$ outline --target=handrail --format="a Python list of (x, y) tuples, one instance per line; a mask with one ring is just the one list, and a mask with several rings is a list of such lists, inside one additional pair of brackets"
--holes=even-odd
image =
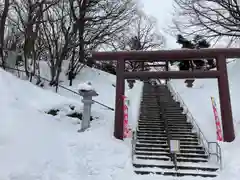
[(157, 89), (155, 86), (156, 96), (157, 101), (159, 108), (160, 113), (159, 111), (160, 115), (161, 113), (161, 118), (164, 122), (165, 134), (166, 132), (167, 140), (167, 145), (168, 143), (170, 157), (173, 162), (175, 169), (176, 171), (177, 169), (177, 163), (176, 154), (172, 153), (170, 147), (170, 141), (172, 137), (169, 130), (169, 127), (167, 118), (165, 116), (165, 108), (161, 107), (160, 102), (159, 96), (157, 94)]
[(216, 149), (215, 150), (217, 151), (213, 152), (209, 152), (210, 156), (213, 155), (215, 155), (217, 158), (217, 162), (218, 162), (220, 166), (220, 170), (222, 170), (223, 166), (222, 165), (222, 155), (220, 154), (222, 154), (220, 145), (216, 142), (208, 142), (208, 146), (211, 146), (211, 144), (214, 144)]
[[(135, 130), (132, 130), (132, 164), (133, 162), (134, 156), (136, 149), (137, 137), (138, 129), (138, 125), (139, 121), (136, 122)], [(141, 107), (141, 101), (139, 102), (140, 104), (140, 109)], [(140, 117), (140, 113), (141, 113), (139, 110), (139, 119)], [(145, 86), (141, 87), (144, 88), (144, 87)], [(142, 92), (143, 94), (143, 91)]]
[[(172, 86), (170, 81), (167, 82), (167, 87), (168, 87), (171, 93), (174, 97), (173, 97), (176, 101), (180, 102), (181, 107), (184, 108), (184, 112), (187, 116), (187, 120), (189, 120), (196, 130), (197, 132), (198, 138), (201, 142), (204, 147), (205, 151), (209, 157), (213, 155), (216, 155), (217, 159), (218, 164), (219, 162), (220, 168), (221, 170), (222, 168), (222, 160), (221, 149), (220, 145), (216, 142), (209, 142), (201, 130), (195, 119), (187, 106), (184, 102), (182, 98), (178, 92)], [(212, 152), (211, 144), (215, 144), (216, 150), (216, 152)]]
[[(178, 101), (185, 112), (184, 112), (187, 116), (187, 120), (189, 120), (196, 130), (197, 132), (198, 138), (203, 146), (204, 146), (205, 153), (207, 153), (208, 157), (215, 155), (217, 158), (217, 162), (219, 165), (221, 170), (222, 168), (222, 156), (221, 149), (220, 145), (216, 142), (209, 142), (201, 130), (195, 119), (187, 106), (184, 102), (182, 98), (178, 92), (174, 89), (169, 80), (166, 80), (165, 82), (170, 91), (173, 96), (174, 100)], [(215, 152), (212, 152), (212, 148), (211, 148), (214, 143), (215, 147)], [(156, 80), (161, 84), (161, 83), (160, 79)], [(158, 71), (160, 69), (155, 68), (154, 69)], [(168, 66), (168, 63), (166, 63), (166, 66)], [(167, 67), (166, 70), (168, 70)]]
[[(181, 107), (183, 108), (185, 107), (184, 112), (187, 116), (187, 120), (191, 121), (191, 122), (194, 126), (199, 132), (198, 136), (200, 136), (197, 138), (200, 138), (201, 142), (206, 148), (208, 147), (208, 143), (204, 143), (207, 142), (207, 138), (205, 136), (196, 122), (192, 114), (187, 107), (187, 105), (186, 105), (181, 97), (178, 92), (174, 90), (174, 89), (170, 83), (170, 81), (168, 81), (167, 86), (169, 89), (171, 93), (174, 97), (173, 97), (176, 101), (180, 102)], [(202, 135), (202, 139), (201, 137)]]
[(131, 153), (132, 157), (132, 162), (133, 164), (134, 156), (136, 149), (135, 150), (136, 147), (137, 137), (136, 133), (137, 135), (137, 130), (133, 131), (132, 132), (132, 143), (131, 141), (132, 145), (132, 155)]
[[(108, 109), (112, 111), (114, 111), (114, 108), (108, 106), (95, 100), (93, 100), (93, 102), (107, 108)], [(80, 96), (80, 95), (79, 93), (68, 88), (64, 86), (60, 85), (57, 86), (61, 88), (62, 88), (68, 91)], [(4, 66), (4, 68), (17, 71), (20, 72), (24, 72), (25, 74), (25, 71), (20, 69), (13, 68)], [(39, 76), (35, 74), (34, 73), (34, 77), (37, 77), (41, 79), (46, 81), (51, 82), (51, 81), (46, 78)], [(0, 67), (3, 67), (1, 64)]]

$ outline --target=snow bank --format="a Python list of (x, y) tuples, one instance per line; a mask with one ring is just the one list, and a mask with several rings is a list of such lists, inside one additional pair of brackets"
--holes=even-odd
[(136, 81), (136, 83), (134, 85), (133, 89), (127, 91), (126, 94), (126, 95), (129, 100), (129, 108), (129, 125), (131, 129), (135, 130), (137, 126), (137, 123), (139, 118), (140, 108), (142, 96), (143, 82), (141, 81)]
[[(67, 76), (65, 76), (65, 72), (66, 72), (68, 67), (68, 63), (64, 61), (62, 69), (63, 69), (62, 72), (60, 76), (60, 85), (64, 86), (73, 91), (78, 92), (79, 88), (88, 88), (96, 90), (99, 95), (99, 96), (92, 98), (95, 100), (106, 105), (107, 106), (111, 108), (115, 108), (115, 90), (116, 78), (115, 76), (105, 72), (92, 68), (90, 68), (86, 66), (82, 68), (80, 72), (73, 81), (73, 85), (69, 87), (69, 81)], [(58, 91), (59, 94), (68, 98), (73, 99), (80, 102), (81, 98), (78, 93), (76, 94), (72, 93), (65, 89), (60, 87)], [(50, 72), (48, 67), (46, 63), (45, 62), (41, 62), (40, 64), (41, 68), (41, 76), (46, 77), (44, 78), (50, 79)], [(101, 109), (106, 110), (106, 108), (96, 103), (94, 104), (93, 105), (93, 109), (97, 110)], [(53, 91), (55, 90), (50, 87), (46, 86), (45, 89), (48, 89)], [(91, 87), (86, 83), (91, 83)]]
[[(93, 110), (93, 115), (98, 118), (93, 121), (89, 130), (83, 133), (76, 132), (80, 128), (79, 124), (72, 123), (71, 118), (67, 117), (62, 114), (55, 116), (49, 115), (45, 113), (46, 109), (63, 107), (66, 108), (71, 104), (75, 105), (77, 110), (80, 110), (82, 106), (78, 98), (67, 98), (43, 89), (33, 85), (29, 82), (18, 79), (12, 75), (0, 69), (0, 95), (1, 103), (0, 112), (1, 116), (0, 125), (0, 179), (5, 180), (15, 179), (18, 180), (27, 180), (34, 179), (45, 180), (49, 179), (56, 180), (74, 180), (78, 179), (91, 180), (96, 180), (103, 179), (110, 180), (114, 179), (124, 167), (130, 156), (130, 149), (124, 142), (114, 139), (113, 134), (113, 118), (114, 112), (104, 109), (97, 109)], [(106, 83), (101, 86), (107, 93), (109, 85)], [(108, 95), (107, 100), (115, 98)], [(96, 84), (94, 80), (91, 81)]]
[[(83, 67), (79, 74), (76, 77), (73, 82), (73, 86), (68, 86), (68, 81), (67, 77), (62, 74), (60, 75), (61, 84), (70, 89), (77, 92), (80, 89), (92, 90), (92, 89), (96, 90), (99, 95), (100, 96), (94, 97), (94, 101), (95, 100), (108, 106), (108, 107), (115, 108), (115, 100), (116, 76), (110, 74), (96, 69), (87, 67)], [(141, 99), (143, 83), (141, 81), (137, 81), (134, 85), (133, 89), (129, 89), (127, 81), (125, 84), (125, 94), (130, 102), (129, 113), (129, 124), (133, 130), (136, 128), (136, 124), (138, 120), (139, 114), (140, 103)], [(66, 97), (81, 101), (79, 95), (72, 93), (60, 88), (58, 93)], [(46, 78), (50, 77), (49, 67), (43, 62), (41, 62), (42, 75)], [(99, 110), (100, 109), (107, 109), (102, 106), (96, 103), (93, 105), (93, 109)], [(64, 61), (63, 72), (67, 70), (68, 65)], [(91, 85), (87, 84), (91, 82)]]

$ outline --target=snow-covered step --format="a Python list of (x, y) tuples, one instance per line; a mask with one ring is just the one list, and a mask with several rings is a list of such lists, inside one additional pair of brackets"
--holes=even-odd
[[(171, 134), (171, 137), (175, 139), (188, 139), (186, 138), (193, 139), (197, 139), (198, 141), (198, 138), (196, 134), (191, 133), (187, 134), (189, 133), (173, 132), (170, 131), (169, 134)], [(158, 139), (159, 138), (166, 137), (167, 135), (166, 136), (166, 131), (164, 131), (160, 134), (161, 133), (157, 134), (149, 134), (143, 133), (141, 132), (137, 133), (137, 137), (146, 138)]]
[(167, 169), (150, 168), (135, 168), (135, 173), (143, 175), (152, 174), (170, 176), (190, 176), (211, 177), (215, 177), (219, 174), (216, 172), (201, 171), (191, 170), (180, 170), (176, 171), (175, 169)]
[[(175, 102), (172, 97), (170, 92), (166, 86), (162, 86), (159, 89), (148, 84), (145, 84), (143, 92), (143, 98), (141, 104), (141, 109), (140, 118), (138, 122), (137, 137), (137, 141), (135, 146), (133, 164), (135, 169), (134, 171), (138, 174), (149, 174), (151, 173), (174, 176), (192, 176), (215, 177), (217, 174), (218, 167), (208, 162), (208, 157), (197, 136), (193, 131), (193, 125), (187, 121), (186, 115), (183, 112), (183, 108), (181, 107), (179, 102)], [(180, 140), (180, 152), (176, 155), (177, 165), (177, 172), (172, 161), (167, 138), (167, 132), (170, 134), (171, 138)], [(165, 122), (162, 118), (160, 107), (165, 109), (164, 115), (168, 124), (168, 131), (166, 132)]]
[[(142, 126), (140, 125), (137, 129), (137, 133), (139, 134), (154, 135), (158, 135), (164, 133), (166, 133), (166, 131), (165, 127), (158, 127), (152, 128), (148, 126)], [(169, 129), (168, 127), (168, 132), (172, 134), (172, 135), (179, 134), (185, 135), (189, 135), (193, 136), (193, 135), (197, 136), (193, 131), (192, 129), (176, 128), (174, 128), (170, 127)]]
[[(172, 166), (173, 164), (173, 162), (171, 161), (167, 161), (151, 160), (147, 160), (139, 159), (135, 157), (134, 156), (134, 161), (133, 159), (134, 164), (147, 165), (151, 164), (152, 165), (159, 165)], [(187, 162), (177, 162), (177, 165), (180, 166), (193, 166), (197, 168), (197, 167), (208, 168), (212, 168), (217, 170), (220, 167), (217, 165), (212, 163), (206, 162), (208, 163), (204, 162), (197, 163)]]
[[(193, 128), (193, 126), (185, 121), (186, 120), (177, 119), (175, 120), (168, 120), (168, 126), (173, 127), (182, 127)], [(153, 125), (162, 126), (166, 125), (165, 124), (165, 121), (164, 120), (160, 120), (156, 121), (158, 120), (147, 119), (143, 119), (140, 121), (139, 119), (138, 124), (141, 125), (148, 125), (149, 127)]]
[(135, 144), (143, 144), (141, 143), (146, 144), (146, 143), (154, 145), (159, 145), (163, 144), (164, 145), (168, 145), (166, 140), (155, 141), (141, 140), (136, 140), (139, 141)]
[[(169, 146), (166, 144), (159, 144), (143, 143), (136, 143), (136, 147), (155, 148), (162, 148), (167, 149), (165, 148), (169, 149)], [(200, 146), (194, 145), (180, 145), (180, 149), (189, 149), (193, 150), (191, 149), (198, 150), (204, 150), (204, 149), (203, 147), (199, 145)]]
[[(196, 137), (198, 136), (194, 133), (190, 132), (186, 131), (188, 132), (182, 131), (177, 131), (171, 130), (169, 131), (172, 136), (187, 136), (192, 137)], [(166, 132), (165, 130), (161, 131), (159, 133), (151, 132), (138, 131), (137, 134), (139, 136), (146, 136), (157, 137), (162, 136), (163, 133), (167, 133)]]
[[(162, 129), (158, 127), (153, 128), (151, 127), (140, 127), (142, 126), (138, 127), (138, 130), (144, 132), (144, 131), (147, 132), (162, 132), (163, 131), (163, 127)], [(172, 132), (173, 130), (170, 126), (169, 131), (171, 129)], [(184, 127), (181, 129), (186, 129)]]
[(153, 122), (151, 123), (157, 122), (161, 122), (161, 123), (164, 121), (160, 120), (161, 119), (157, 116), (155, 117), (145, 116), (147, 117), (142, 116), (138, 122), (140, 123), (143, 122)]
[[(144, 151), (155, 152), (160, 151), (169, 152), (169, 148), (159, 148), (153, 147), (155, 148), (143, 147), (136, 147), (135, 150), (138, 151)], [(181, 149), (180, 147), (180, 153), (192, 153), (201, 154), (205, 154), (205, 151), (204, 150), (192, 149)]]
[(182, 113), (183, 111), (183, 109), (181, 108), (177, 108), (179, 109), (173, 108), (174, 109), (170, 108), (166, 108), (165, 111), (165, 113)]
[(186, 118), (186, 114), (178, 113), (164, 113), (165, 117), (171, 117), (182, 118)]
[[(180, 133), (182, 132), (187, 133), (191, 133), (189, 134), (193, 133), (193, 129), (192, 128), (188, 128), (184, 127), (186, 128), (178, 127), (169, 127), (168, 125), (168, 128), (169, 132), (173, 133), (173, 132), (175, 133), (180, 132)], [(166, 131), (165, 128), (166, 127), (163, 127), (159, 128), (159, 131), (154, 131), (154, 132), (150, 130), (151, 131), (147, 130), (139, 130), (138, 128), (137, 132), (149, 134), (158, 134)]]
[[(166, 156), (153, 156), (139, 155), (134, 156), (138, 159), (151, 160), (166, 161), (171, 161), (171, 158)], [(193, 158), (177, 157), (177, 161), (180, 162), (188, 162), (195, 163), (204, 162), (208, 162), (208, 159), (204, 158), (199, 158), (197, 157)]]
[[(164, 123), (160, 124), (159, 122), (159, 124), (153, 123), (139, 123), (138, 126), (138, 128), (145, 128), (160, 129), (165, 129), (165, 125)], [(173, 124), (168, 124), (168, 128), (172, 130), (173, 129), (181, 129), (181, 131), (189, 130), (191, 129), (192, 131), (192, 127), (188, 125), (184, 124), (183, 125)]]
[[(159, 107), (158, 104), (158, 103), (152, 101), (151, 103), (148, 99), (149, 98), (143, 98), (145, 99), (141, 99), (144, 101), (140, 104), (144, 107), (150, 108), (153, 107), (157, 107), (155, 106)], [(171, 106), (173, 106), (177, 107), (178, 106), (175, 102), (174, 104), (174, 101), (170, 102), (171, 104)], [(148, 105), (152, 104), (151, 105), (151, 106)]]
[[(194, 164), (188, 165), (190, 166), (182, 165), (177, 164), (177, 166), (176, 164), (177, 170), (187, 170), (194, 171), (194, 170), (198, 172), (200, 171), (204, 172), (208, 171), (206, 172), (216, 172), (218, 169), (218, 167), (202, 166), (194, 166)], [(141, 168), (150, 168), (165, 169), (163, 170), (168, 169), (172, 169), (176, 170), (174, 164), (172, 163), (173, 164), (168, 163), (170, 164), (157, 164), (159, 165), (153, 164), (142, 164), (134, 163), (133, 166), (138, 169)]]
[(136, 147), (136, 150), (140, 150), (149, 151), (169, 151), (169, 148), (168, 147), (164, 148), (160, 147)]
[[(166, 136), (164, 135), (161, 137), (154, 137), (142, 136), (138, 136), (138, 138), (136, 139), (141, 140), (146, 140), (150, 142), (153, 141), (157, 140), (155, 141), (162, 140), (167, 140), (167, 137), (163, 137)], [(189, 141), (194, 142), (198, 142), (198, 139), (194, 137), (176, 137), (178, 138), (173, 138), (180, 141), (180, 145), (181, 143), (181, 142), (185, 141), (186, 142), (191, 142)]]
[[(184, 120), (177, 119), (175, 120), (176, 119), (173, 120), (168, 118), (168, 124), (171, 128), (172, 126), (175, 127), (184, 127), (193, 128), (193, 126)], [(155, 120), (152, 118), (151, 118), (147, 117), (149, 118), (144, 119), (146, 118), (140, 118), (142, 119), (138, 121), (138, 123), (144, 125), (142, 124), (151, 125), (153, 124), (158, 125), (160, 126), (165, 124), (166, 123), (162, 120)]]
[(140, 118), (142, 119), (138, 121), (138, 124), (145, 124), (149, 125), (153, 124), (162, 125), (163, 123), (163, 121), (158, 119), (153, 120), (155, 119), (150, 119), (148, 118), (144, 119)]
[[(169, 152), (158, 152), (144, 151), (136, 150), (135, 153), (136, 155), (140, 155), (153, 156), (159, 156), (164, 155), (168, 156), (170, 155)], [(177, 153), (177, 157), (180, 157), (193, 158), (197, 157), (202, 158), (206, 158), (207, 160), (208, 156), (209, 155), (204, 154), (190, 153), (183, 153), (179, 152), (181, 153)]]
[[(137, 139), (140, 140), (146, 140), (150, 141), (161, 140), (167, 140), (166, 134), (165, 136), (164, 133), (162, 137), (158, 137), (144, 136), (138, 136)], [(180, 140), (180, 144), (182, 141), (185, 141), (198, 142), (198, 139), (194, 137), (184, 137), (180, 136), (176, 137), (177, 136), (172, 136), (172, 139)]]
[[(145, 143), (154, 144), (167, 144), (167, 140), (139, 140), (139, 138), (137, 144)], [(191, 141), (181, 141), (180, 145), (199, 145), (199, 142)]]
[[(160, 126), (155, 126), (154, 128), (150, 127), (153, 125), (148, 126), (144, 126), (140, 125), (138, 126), (138, 130), (141, 130), (141, 132), (145, 132), (148, 133), (154, 131), (165, 131), (165, 127), (164, 125)], [(169, 131), (174, 132), (185, 132), (192, 133), (193, 129), (193, 128), (185, 126), (176, 126), (178, 125), (174, 126), (168, 125), (168, 127)]]

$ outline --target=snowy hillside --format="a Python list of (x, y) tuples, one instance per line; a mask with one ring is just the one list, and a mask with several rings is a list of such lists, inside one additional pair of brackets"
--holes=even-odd
[[(81, 99), (78, 95), (61, 88), (59, 90), (59, 94), (37, 87), (26, 81), (20, 80), (5, 71), (0, 70), (0, 84), (2, 88), (0, 90), (1, 106), (0, 110), (1, 114), (0, 129), (0, 179), (7, 180), (13, 179), (22, 180), (38, 179), (45, 180), (49, 179), (58, 180), (64, 179), (73, 180), (79, 179), (94, 180), (104, 179), (117, 180), (129, 178), (133, 180), (152, 180), (159, 179), (159, 177), (149, 176), (138, 176), (133, 173), (131, 161), (131, 148), (128, 141), (122, 142), (113, 138), (113, 126), (114, 112), (98, 104), (94, 104), (92, 113), (93, 119), (90, 130), (83, 133), (76, 132), (80, 128), (79, 119), (69, 117), (68, 115), (76, 112), (81, 113), (82, 106)], [(202, 130), (209, 140), (215, 141), (216, 137), (216, 131), (210, 98), (211, 95), (218, 100), (217, 82), (214, 80), (196, 80), (194, 88), (190, 89), (185, 87), (184, 80), (172, 80), (171, 83), (175, 89), (181, 96), (197, 121)], [(227, 178), (233, 180), (238, 179), (238, 173), (240, 169), (240, 163), (234, 155), (238, 154), (239, 149), (238, 145), (240, 140), (238, 135), (239, 128), (238, 96), (238, 83), (240, 62), (236, 61), (228, 64), (228, 68), (231, 92), (233, 114), (235, 122), (237, 139), (231, 144), (221, 143), (223, 159), (223, 170), (216, 179), (222, 180)], [(115, 94), (115, 77), (104, 72), (89, 68), (83, 68), (81, 72), (76, 78), (72, 87), (69, 87), (65, 75), (61, 76), (61, 84), (77, 92), (77, 84), (90, 81), (100, 95), (94, 99), (110, 107), (114, 108)], [(132, 90), (128, 89), (126, 83), (126, 94), (130, 99), (131, 105), (130, 118), (133, 128), (138, 115), (138, 107), (140, 98), (142, 83), (137, 82)], [(56, 117), (46, 113), (50, 110), (55, 110), (58, 110)], [(43, 70), (42, 76), (49, 78), (49, 73), (45, 70)], [(172, 177), (160, 177), (167, 180), (172, 178)], [(186, 180), (193, 178), (178, 178)]]
[[(81, 102), (81, 98), (77, 95), (73, 97), (65, 92), (66, 97), (59, 95), (48, 90), (44, 90), (33, 85), (29, 82), (18, 79), (12, 75), (0, 69), (0, 92), (1, 106), (0, 111), (1, 115), (0, 128), (0, 180), (7, 180), (13, 179), (20, 180), (30, 180), (37, 179), (45, 180), (49, 179), (56, 180), (70, 180), (83, 179), (85, 180), (114, 179), (125, 166), (125, 164), (130, 157), (131, 149), (127, 143), (114, 139), (112, 134), (114, 114), (111, 110), (94, 105), (92, 112), (93, 119), (90, 130), (83, 133), (76, 132), (80, 128), (79, 119), (69, 117), (68, 115), (75, 112), (81, 113), (82, 106)], [(78, 83), (86, 80), (91, 81), (93, 85), (99, 94), (98, 100), (110, 106), (114, 106), (115, 95), (115, 89), (112, 85), (114, 78), (105, 73), (95, 71), (91, 69), (85, 68)], [(56, 116), (46, 113), (50, 110), (55, 110), (59, 110)], [(141, 83), (135, 86), (134, 93), (138, 92), (137, 87), (141, 87)], [(140, 101), (135, 99), (136, 102)]]

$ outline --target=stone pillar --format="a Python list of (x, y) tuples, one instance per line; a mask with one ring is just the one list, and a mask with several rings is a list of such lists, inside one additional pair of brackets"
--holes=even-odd
[(97, 96), (99, 95), (95, 92), (97, 91), (91, 90), (79, 90), (79, 94), (83, 97), (82, 101), (83, 103), (83, 116), (81, 125), (81, 129), (77, 132), (82, 132), (89, 128), (90, 126), (91, 109), (91, 105), (95, 102), (92, 99), (92, 97)]

